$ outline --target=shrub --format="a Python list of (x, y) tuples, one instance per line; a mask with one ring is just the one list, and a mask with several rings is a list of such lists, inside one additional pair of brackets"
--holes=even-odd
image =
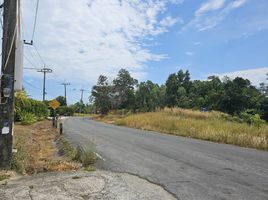
[(249, 109), (243, 112), (239, 113), (239, 117), (244, 121), (242, 122), (245, 122), (252, 125), (259, 127), (263, 124), (265, 124), (265, 120), (263, 120), (261, 119), (259, 114), (257, 114), (255, 110)]
[(21, 92), (17, 92), (15, 95), (15, 121), (23, 121), (27, 123), (28, 125), (28, 122), (34, 122), (38, 120), (41, 120), (47, 117), (49, 113), (48, 112), (48, 108), (46, 104), (40, 101), (35, 100), (28, 98), (25, 92), (23, 91)]
[(29, 125), (34, 123), (37, 122), (37, 118), (34, 114), (26, 112), (20, 112), (19, 117), (20, 120), (23, 125)]
[(250, 117), (251, 124), (256, 126), (259, 127), (267, 122), (264, 122), (266, 121), (261, 119), (259, 114), (256, 114)]
[(74, 109), (70, 107), (64, 106), (60, 106), (60, 107), (56, 109), (56, 113), (62, 116), (73, 116), (74, 114)]

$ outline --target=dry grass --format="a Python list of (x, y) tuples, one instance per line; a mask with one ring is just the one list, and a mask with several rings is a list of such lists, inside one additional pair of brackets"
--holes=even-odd
[(238, 145), (238, 146), (254, 148), (264, 150), (268, 150), (268, 125), (264, 125), (259, 128), (254, 126), (251, 126), (245, 123), (239, 123), (226, 120), (226, 114), (218, 112), (208, 112), (204, 113), (197, 111), (176, 108), (170, 109), (159, 110), (155, 112), (130, 115), (116, 120), (116, 116), (109, 116), (109, 120), (118, 125), (124, 125), (130, 127), (147, 130), (157, 131), (159, 132), (188, 137), (206, 140), (222, 143)]
[(74, 170), (79, 168), (79, 165), (64, 158), (58, 156), (57, 151), (56, 145), (55, 141), (58, 136), (58, 132), (53, 128), (50, 121), (44, 120), (44, 121), (36, 123), (32, 125), (25, 126), (19, 125), (15, 125), (14, 135), (14, 139), (13, 146), (19, 151), (13, 155), (12, 162), (12, 169), (21, 173), (26, 174), (24, 173), (31, 174), (40, 172), (51, 171), (57, 171)]

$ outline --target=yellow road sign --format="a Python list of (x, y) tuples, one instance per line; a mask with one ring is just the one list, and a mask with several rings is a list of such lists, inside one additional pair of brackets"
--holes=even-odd
[(56, 100), (52, 100), (51, 102), (50, 100), (49, 106), (53, 109), (55, 110), (56, 109), (60, 106), (60, 103)]

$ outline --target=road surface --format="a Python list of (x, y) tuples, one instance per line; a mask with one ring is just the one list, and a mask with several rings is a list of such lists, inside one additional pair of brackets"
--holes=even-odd
[(268, 152), (251, 149), (236, 147), (231, 145), (219, 144), (210, 142), (140, 130), (110, 125), (84, 118), (70, 118), (65, 120), (64, 125), (64, 133), (69, 141), (75, 145), (92, 146), (92, 142), (96, 145), (97, 151), (101, 158), (97, 164), (98, 168), (111, 171), (128, 173), (145, 179), (153, 183), (161, 186), (167, 191), (178, 199), (197, 200), (218, 200), (229, 199), (268, 200)]

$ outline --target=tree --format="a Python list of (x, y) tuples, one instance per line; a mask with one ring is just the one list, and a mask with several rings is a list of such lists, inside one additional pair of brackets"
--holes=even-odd
[(63, 96), (59, 96), (55, 99), (60, 103), (60, 106), (67, 106), (66, 100)]
[(223, 96), (221, 100), (220, 110), (224, 112), (228, 112), (230, 114), (234, 114), (239, 113), (247, 109), (256, 108), (257, 108), (258, 104), (258, 96), (260, 95), (257, 89), (251, 85), (249, 80), (241, 78), (242, 77), (238, 77), (233, 80), (233, 81), (229, 80), (225, 83), (224, 88), (224, 92)]
[(187, 72), (185, 72), (183, 81), (182, 85), (185, 89), (187, 94), (189, 94), (191, 87), (191, 85), (190, 74), (188, 70), (185, 71)]
[(262, 97), (261, 102), (261, 114), (262, 118), (266, 120), (268, 123), (268, 97)]
[(98, 79), (97, 85), (93, 86), (92, 91), (92, 93), (93, 101), (97, 108), (103, 116), (109, 112), (111, 105), (111, 98), (110, 100), (111, 94), (111, 87), (108, 83), (108, 79), (106, 76), (100, 75)]
[(113, 96), (115, 100), (116, 104), (114, 105), (116, 109), (129, 109), (133, 108), (133, 105), (135, 105), (135, 99), (134, 90), (135, 84), (136, 86), (138, 82), (136, 79), (132, 78), (129, 72), (125, 69), (121, 69), (118, 73), (116, 78), (113, 82), (114, 95)]
[(153, 111), (158, 107), (160, 106), (160, 89), (158, 85), (153, 83), (153, 82), (148, 80), (147, 82), (143, 82), (138, 85), (138, 88), (136, 92), (136, 106), (139, 111), (146, 112)]
[(166, 102), (168, 107), (173, 107), (177, 106), (178, 101), (177, 96), (178, 86), (177, 81), (177, 77), (175, 73), (171, 74), (170, 74), (166, 82)]

